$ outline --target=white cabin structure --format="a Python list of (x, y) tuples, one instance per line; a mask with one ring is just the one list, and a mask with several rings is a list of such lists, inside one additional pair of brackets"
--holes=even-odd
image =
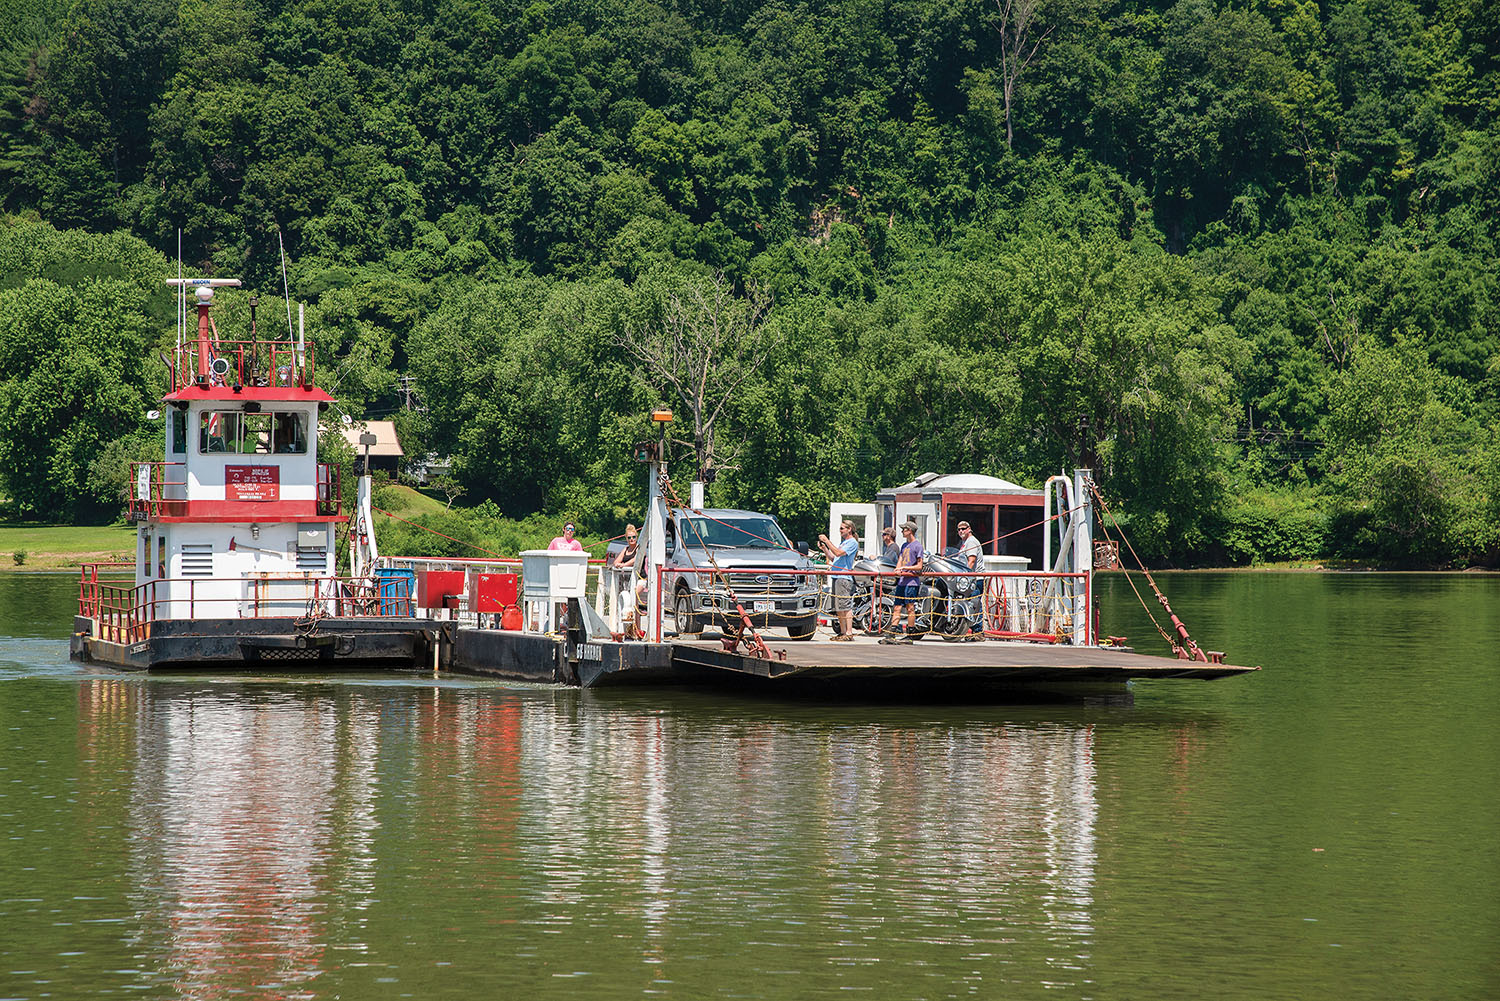
[(204, 618), (221, 619), (301, 614), (313, 597), (312, 581), (335, 575), (335, 530), (342, 521), (337, 470), (317, 460), (318, 414), (333, 398), (313, 385), (313, 356), (291, 340), (261, 341), (255, 334), (253, 298), (250, 340), (222, 341), (210, 315), (214, 287), (240, 284), (232, 279), (196, 281), (197, 338), (180, 342), (170, 373), (170, 390), (165, 397), (165, 461), (133, 464), (130, 511), (137, 528), (135, 577), (149, 604), (149, 620)]

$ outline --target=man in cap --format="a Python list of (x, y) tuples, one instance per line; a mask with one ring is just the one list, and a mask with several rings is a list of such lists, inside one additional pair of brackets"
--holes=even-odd
[(858, 539), (853, 523), (847, 518), (839, 523), (840, 541), (836, 545), (825, 535), (819, 535), (819, 547), (830, 562), (830, 570), (836, 572), (831, 581), (831, 590), (834, 597), (834, 609), (837, 615), (840, 628), (833, 640), (848, 642), (853, 640), (852, 611), (853, 571), (855, 559), (858, 553)]
[[(882, 638), (881, 643), (911, 643), (915, 628), (916, 604), (920, 588), (919, 574), (924, 568), (924, 553), (922, 545), (916, 538), (917, 526), (914, 521), (909, 520), (900, 525), (904, 540), (896, 565), (898, 580), (893, 607), (892, 626), (894, 635)], [(907, 622), (904, 628), (897, 626), (903, 607), (907, 614)]]

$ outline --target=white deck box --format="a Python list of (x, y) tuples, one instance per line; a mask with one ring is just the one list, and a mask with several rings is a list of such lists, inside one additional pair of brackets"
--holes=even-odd
[(588, 562), (588, 552), (542, 550), (521, 551), (524, 599), (563, 601), (571, 597), (584, 598), (586, 593)]

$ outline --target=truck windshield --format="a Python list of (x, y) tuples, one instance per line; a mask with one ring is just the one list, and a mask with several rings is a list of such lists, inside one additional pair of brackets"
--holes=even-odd
[(787, 549), (792, 548), (777, 523), (770, 518), (754, 518), (712, 519), (705, 517), (682, 518), (682, 539), (686, 545), (696, 548)]

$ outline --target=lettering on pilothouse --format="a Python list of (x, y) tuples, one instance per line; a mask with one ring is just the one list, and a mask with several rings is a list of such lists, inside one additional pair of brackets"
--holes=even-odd
[(279, 467), (272, 465), (225, 465), (225, 499), (237, 501), (279, 501)]

